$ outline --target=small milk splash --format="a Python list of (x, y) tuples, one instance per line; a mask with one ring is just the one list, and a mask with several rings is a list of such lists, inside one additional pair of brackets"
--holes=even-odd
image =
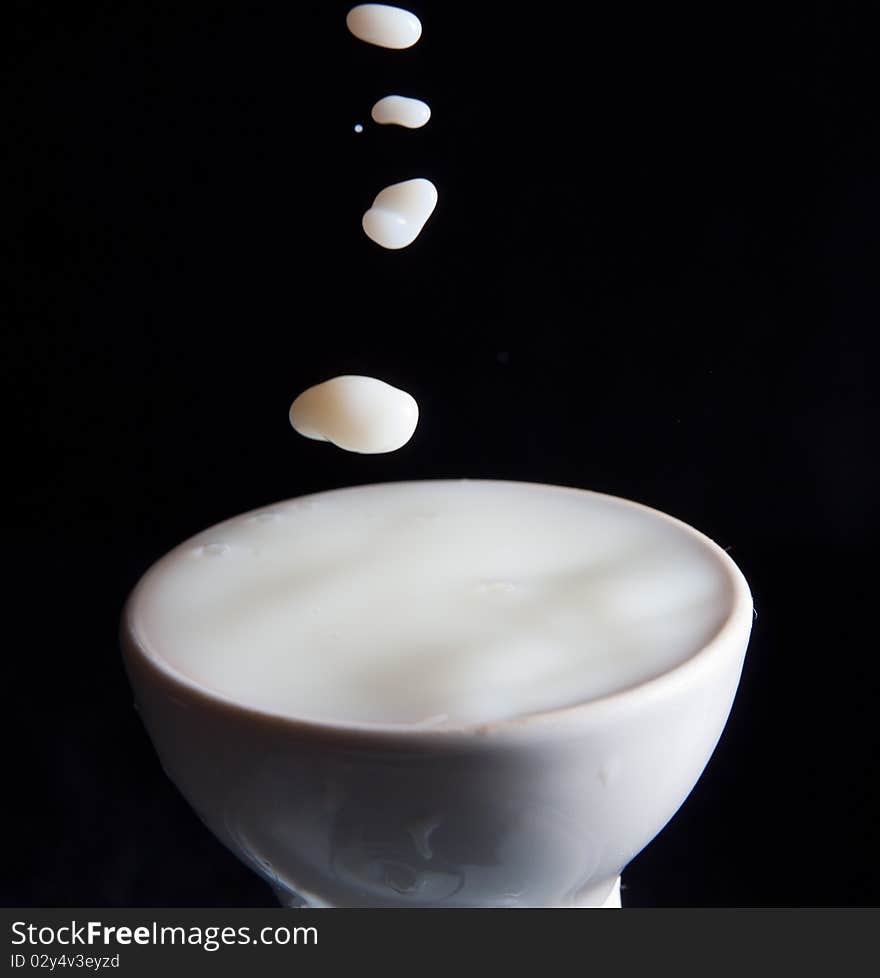
[(398, 125), (409, 129), (420, 128), (429, 122), (431, 111), (427, 103), (418, 99), (395, 95), (390, 95), (381, 99), (374, 104), (371, 111), (371, 117), (379, 125)]
[(410, 394), (372, 377), (346, 375), (336, 377), (307, 389), (294, 400), (289, 413), (290, 423), (297, 432), (308, 438), (330, 442), (348, 451), (364, 454), (378, 454), (398, 450), (410, 440), (418, 423), (418, 404)]
[(418, 18), (411, 12), (401, 8), (382, 4), (362, 4), (351, 9), (346, 18), (346, 23), (350, 32), (361, 41), (381, 47), (400, 50), (413, 46), (421, 38), (422, 27)]
[(432, 182), (422, 177), (387, 186), (375, 197), (372, 207), (363, 215), (362, 222), (363, 230), (372, 241), (389, 250), (397, 250), (408, 246), (417, 238), (435, 208), (438, 197), (436, 188)]

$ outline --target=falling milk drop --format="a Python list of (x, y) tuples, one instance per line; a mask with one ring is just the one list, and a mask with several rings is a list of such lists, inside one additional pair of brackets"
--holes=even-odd
[(361, 41), (381, 47), (393, 49), (407, 49), (418, 41), (422, 32), (422, 26), (417, 16), (404, 9), (382, 4), (362, 4), (351, 9), (347, 15), (346, 22), (349, 31)]
[(372, 207), (363, 215), (362, 224), (365, 233), (370, 239), (384, 248), (394, 250), (406, 247), (416, 239), (436, 206), (438, 196), (436, 188), (432, 182), (422, 177), (387, 186), (375, 198)]
[(345, 450), (365, 454), (378, 454), (397, 450), (409, 441), (418, 423), (418, 404), (410, 394), (375, 378), (355, 375), (337, 377), (307, 389), (294, 400), (289, 413), (290, 423), (297, 432), (308, 438), (330, 442)]
[(396, 95), (389, 95), (376, 102), (372, 108), (371, 113), (372, 119), (377, 123), (383, 125), (393, 124), (412, 129), (424, 126), (430, 120), (431, 110), (427, 103), (417, 99)]

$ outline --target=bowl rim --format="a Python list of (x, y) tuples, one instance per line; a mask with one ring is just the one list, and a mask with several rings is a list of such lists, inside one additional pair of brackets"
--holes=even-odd
[[(279, 500), (236, 515), (197, 532), (154, 561), (143, 573), (125, 601), (120, 622), (120, 643), (127, 666), (144, 665), (162, 681), (173, 699), (185, 695), (191, 705), (257, 722), (303, 737), (363, 744), (366, 740), (387, 746), (415, 743), (448, 743), (456, 740), (539, 733), (589, 719), (599, 721), (611, 711), (665, 697), (699, 680), (709, 670), (728, 661), (733, 653), (741, 666), (754, 618), (753, 599), (746, 579), (729, 554), (709, 537), (678, 518), (631, 499), (584, 488), (532, 481), (493, 479), (430, 479), (399, 480), (341, 487)], [(167, 556), (192, 544), (193, 540), (229, 521), (248, 517), (282, 505), (336, 493), (412, 483), (441, 485), (462, 483), (532, 487), (595, 497), (648, 515), (682, 531), (711, 555), (723, 572), (730, 592), (730, 611), (712, 636), (685, 659), (660, 673), (596, 697), (571, 704), (485, 721), (474, 721), (422, 727), (414, 724), (362, 722), (298, 717), (242, 702), (197, 682), (139, 641), (131, 622), (141, 588), (155, 566)]]

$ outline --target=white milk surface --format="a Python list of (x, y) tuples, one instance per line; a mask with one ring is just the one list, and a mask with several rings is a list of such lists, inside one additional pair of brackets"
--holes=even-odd
[(464, 480), (396, 483), (339, 490), (293, 500), (229, 520), (192, 538), (160, 560), (142, 579), (129, 605), (128, 627), (143, 649), (202, 686), (247, 705), (280, 714), (321, 721), (442, 726), (507, 718), (571, 705), (602, 696), (654, 677), (694, 655), (718, 630), (732, 609), (731, 563), (721, 551), (693, 531), (653, 511), (604, 496), (542, 485)]

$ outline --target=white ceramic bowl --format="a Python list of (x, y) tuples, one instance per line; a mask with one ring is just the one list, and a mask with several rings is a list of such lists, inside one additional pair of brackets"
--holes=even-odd
[(254, 709), (197, 685), (135, 639), (132, 624), (138, 613), (138, 587), (131, 595), (122, 619), (122, 651), (141, 715), (166, 772), (211, 831), (273, 886), (284, 904), (295, 906), (381, 907), (554, 907), (620, 905), (616, 895), (620, 872), (672, 817), (698, 780), (723, 730), (738, 684), (753, 617), (749, 587), (730, 557), (699, 532), (661, 513), (640, 508), (697, 539), (722, 569), (729, 586), (730, 613), (713, 639), (683, 663), (653, 679), (573, 707), (484, 724), (410, 730), (298, 720)]

